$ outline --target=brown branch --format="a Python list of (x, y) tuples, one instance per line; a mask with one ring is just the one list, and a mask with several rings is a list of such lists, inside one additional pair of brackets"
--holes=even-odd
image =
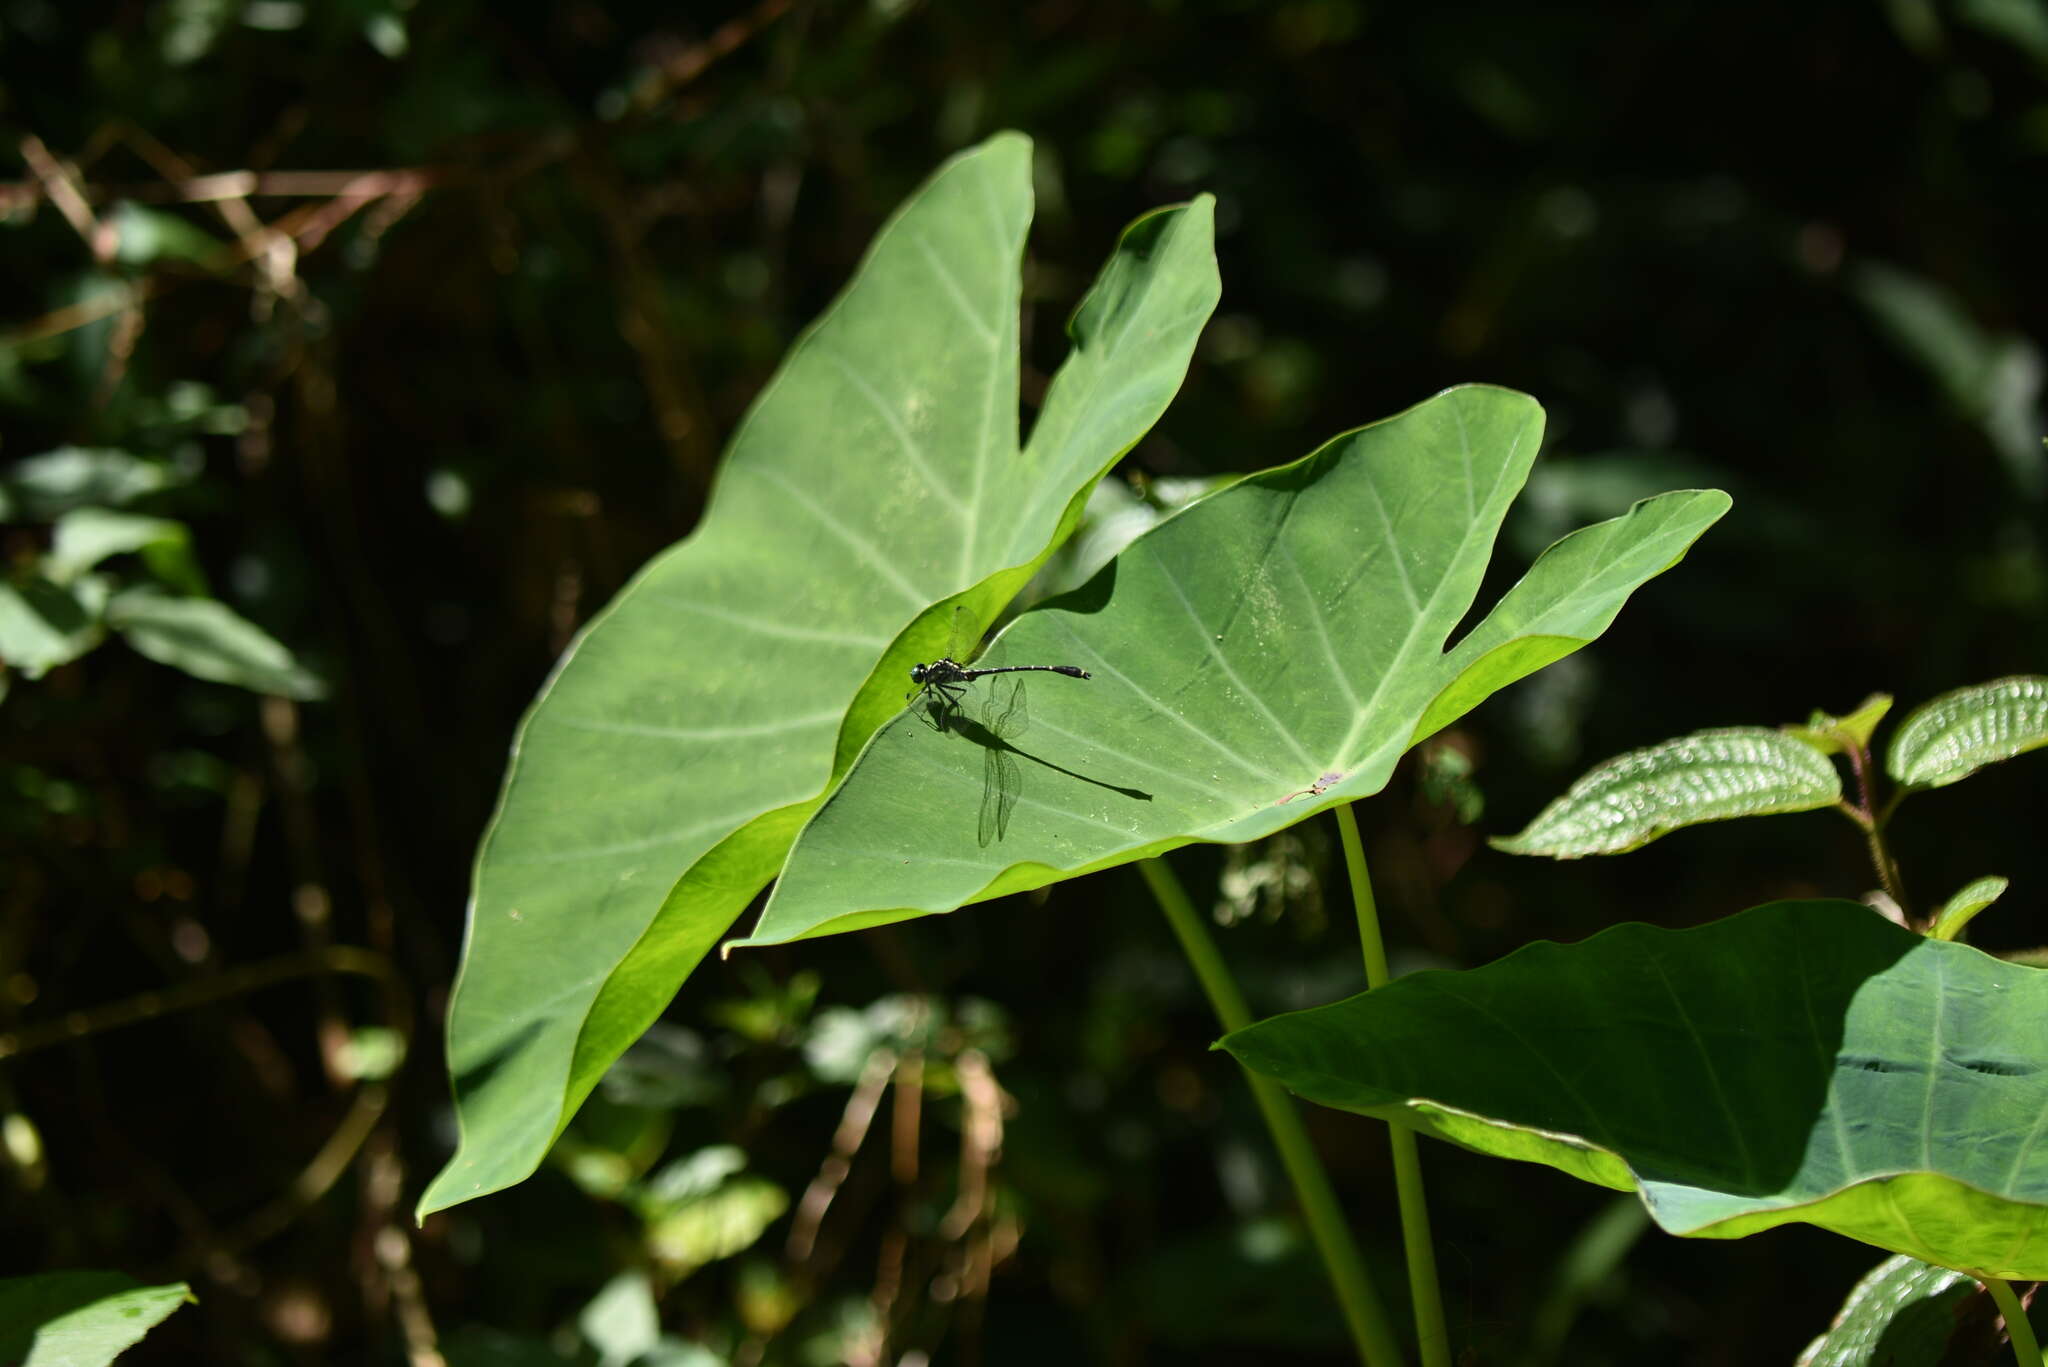
[(87, 326), (147, 301), (161, 292), (157, 276), (122, 288), (109, 289), (90, 299), (52, 311), (13, 331), (0, 335), (0, 346), (13, 346), (40, 340)]
[[(245, 196), (225, 196), (215, 200), (217, 214), (235, 236), (247, 258), (258, 263), (264, 283), (273, 295), (283, 298), (295, 298), (301, 288), (296, 275), (296, 253), (256, 215)], [(120, 137), (170, 184), (188, 183), (198, 176), (197, 170), (180, 155), (143, 128), (123, 124)]]
[(634, 113), (650, 112), (679, 88), (693, 82), (714, 64), (735, 52), (771, 23), (791, 10), (791, 0), (762, 0), (752, 11), (727, 22), (702, 41), (684, 46), (661, 62), (632, 92), (630, 106)]
[(23, 159), (36, 177), (38, 185), (91, 250), (96, 260), (103, 263), (111, 258), (113, 245), (102, 230), (69, 170), (57, 161), (39, 137), (31, 133), (20, 138), (19, 148)]
[[(11, 346), (41, 340), (90, 325), (111, 315), (141, 305), (157, 297), (175, 281), (168, 277), (154, 275), (121, 289), (108, 290), (95, 298), (49, 312), (17, 329), (0, 334), (0, 346)], [(272, 224), (269, 242), (286, 241), (302, 252), (320, 244), (339, 224), (377, 199), (371, 197), (303, 207), (289, 212)], [(207, 266), (217, 273), (249, 262), (258, 246), (240, 239)], [(394, 204), (400, 195), (410, 194), (401, 182), (393, 182), (397, 187), (390, 192)], [(357, 177), (358, 184), (374, 181), (375, 176)], [(409, 209), (411, 197), (404, 202)]]
[(937, 1226), (942, 1237), (954, 1240), (963, 1239), (988, 1207), (988, 1177), (999, 1156), (1003, 1138), (1003, 1117), (1008, 1099), (995, 1078), (985, 1053), (973, 1048), (962, 1050), (954, 1061), (966, 1114), (961, 1130), (959, 1190), (955, 1202)]
[(810, 1259), (825, 1213), (851, 1169), (852, 1160), (869, 1131), (884, 1090), (897, 1065), (893, 1052), (879, 1048), (871, 1054), (844, 1110), (832, 1141), (832, 1148), (799, 1203), (786, 1246), (786, 1258), (793, 1264), (802, 1264)]
[[(162, 182), (62, 182), (76, 202), (75, 209), (91, 214), (88, 205), (126, 199), (139, 203), (210, 203), (265, 198), (321, 198), (423, 193), (454, 179), (446, 168), (422, 167), (373, 170), (290, 171), (260, 172), (248, 170), (167, 175)], [(48, 199), (56, 203), (55, 187), (40, 175), (34, 180), (0, 181), (0, 211), (18, 210)]]

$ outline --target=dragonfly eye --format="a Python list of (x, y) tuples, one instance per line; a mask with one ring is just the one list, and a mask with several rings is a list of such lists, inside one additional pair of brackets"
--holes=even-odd
[(910, 670), (910, 676), (913, 683), (920, 684), (926, 683), (927, 667), (925, 663), (915, 663)]

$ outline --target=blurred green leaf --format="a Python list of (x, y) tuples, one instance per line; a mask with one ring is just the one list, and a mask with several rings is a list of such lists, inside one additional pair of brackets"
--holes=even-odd
[(1963, 21), (2008, 42), (2042, 65), (2048, 66), (2048, 5), (2041, 0), (1959, 0), (1958, 12)]
[(713, 1145), (673, 1161), (648, 1178), (643, 1185), (642, 1196), (654, 1213), (658, 1214), (709, 1194), (731, 1177), (744, 1171), (748, 1162), (745, 1151), (733, 1145)]
[(1988, 764), (2004, 760), (2048, 744), (2048, 676), (2014, 676), (1940, 695), (1910, 713), (1891, 739), (1886, 762), (1887, 771), (1897, 782), (1918, 787), (1939, 787), (1958, 781)]
[(2048, 1118), (2048, 974), (1900, 929), (1856, 902), (1778, 902), (1688, 931), (1625, 923), (1571, 946), (1539, 941), (1479, 970), (1415, 973), (1339, 1003), (1264, 1020), (1221, 1041), (1240, 1061), (1314, 1101), (1416, 1128), (1487, 1154), (1548, 1164), (1587, 1182), (1640, 1193), (1656, 1222), (1671, 1234), (1733, 1239), (1796, 1220), (1973, 1275), (2030, 1280), (2048, 1278), (2048, 1145), (2036, 1143)]
[(68, 1271), (0, 1280), (0, 1362), (26, 1367), (103, 1367), (136, 1343), (183, 1304), (197, 1301), (185, 1283), (146, 1286), (118, 1272)]
[(645, 1239), (649, 1253), (674, 1275), (685, 1275), (703, 1265), (738, 1254), (753, 1246), (790, 1205), (788, 1195), (775, 1183), (757, 1176), (740, 1176), (727, 1180), (709, 1192), (686, 1201), (651, 1222)]
[(683, 1342), (664, 1335), (637, 1363), (635, 1367), (728, 1367), (729, 1359), (700, 1345)]
[(106, 621), (131, 647), (151, 659), (196, 677), (302, 700), (324, 697), (324, 684), (299, 664), (287, 648), (219, 601), (207, 598), (174, 596), (150, 587), (135, 587), (116, 592), (107, 604)]
[(1424, 745), (1419, 758), (1418, 785), (1423, 799), (1431, 804), (1448, 807), (1460, 825), (1470, 825), (1478, 821), (1484, 812), (1484, 793), (1473, 779), (1474, 767), (1469, 756), (1453, 745), (1442, 743)]
[(1028, 763), (1014, 821), (1000, 839), (983, 839), (979, 814), (990, 788), (983, 761), (995, 738), (976, 722), (941, 729), (912, 707), (878, 733), (846, 780), (805, 829), (753, 934), (735, 945), (779, 943), (936, 913), (1161, 853), (1197, 840), (1230, 843), (1260, 839), (1327, 807), (1379, 792), (1402, 754), (1503, 687), (1577, 650), (1604, 630), (1638, 586), (1673, 565), (1729, 505), (1718, 491), (1672, 492), (1558, 542), (1454, 647), (1447, 640), (1477, 595), (1498, 526), (1538, 451), (1542, 410), (1525, 394), (1465, 385), (1332, 442), (1307, 458), (1234, 484), (1152, 529), (1082, 590), (1019, 616), (988, 648), (987, 664), (1064, 662), (1093, 671), (1092, 681), (1051, 684), (1031, 691), (1031, 732), (1012, 748)]
[(939, 1022), (926, 998), (892, 994), (861, 1008), (834, 1006), (815, 1013), (803, 1045), (806, 1063), (814, 1075), (827, 1082), (850, 1085), (861, 1075), (873, 1050), (886, 1047), (896, 1051), (928, 1048)]
[(472, 1325), (459, 1327), (444, 1337), (439, 1345), (447, 1367), (574, 1367), (574, 1359), (556, 1351), (550, 1344), (538, 1338)]
[(21, 460), (0, 477), (0, 521), (45, 523), (72, 509), (93, 505), (121, 506), (170, 486), (177, 480), (166, 466), (117, 449), (66, 447)]
[(659, 1314), (648, 1277), (644, 1272), (630, 1271), (617, 1275), (603, 1287), (578, 1315), (577, 1327), (586, 1343), (597, 1352), (599, 1367), (624, 1367), (655, 1347), (660, 1337)]
[(713, 1057), (699, 1034), (666, 1022), (657, 1022), (612, 1065), (600, 1084), (601, 1094), (617, 1105), (667, 1110), (711, 1103), (726, 1093), (730, 1077), (722, 1060)]
[(111, 556), (139, 552), (152, 572), (167, 584), (185, 593), (204, 594), (207, 588), (191, 549), (189, 529), (181, 522), (84, 506), (59, 515), (55, 525), (51, 549), (43, 564), (45, 574), (59, 583), (68, 582)]
[(2008, 879), (1997, 876), (1987, 876), (1975, 880), (1953, 894), (1936, 914), (1928, 933), (1936, 939), (1955, 940), (1977, 914), (1997, 900), (2009, 886)]
[(382, 1081), (391, 1078), (404, 1061), (404, 1040), (396, 1031), (383, 1027), (358, 1027), (351, 1031), (339, 1059), (340, 1068), (349, 1077), (358, 1081)]
[(1651, 1224), (1643, 1203), (1630, 1195), (1612, 1198), (1563, 1249), (1529, 1332), (1529, 1348), (1523, 1367), (1547, 1367), (1559, 1357), (1573, 1323), (1585, 1305), (1599, 1298), (1618, 1296), (1615, 1285), (1628, 1255)]
[(125, 266), (147, 266), (166, 259), (204, 265), (223, 257), (222, 242), (183, 217), (130, 202), (124, 202), (114, 207), (106, 221), (116, 233), (115, 259)]
[(398, 14), (388, 11), (371, 16), (364, 24), (364, 37), (382, 56), (395, 61), (405, 56), (409, 47), (409, 38), (405, 22)]
[(779, 984), (757, 964), (739, 964), (740, 977), (752, 991), (747, 997), (711, 1003), (707, 1011), (713, 1020), (750, 1040), (763, 1043), (792, 1040), (806, 1025), (823, 981), (814, 970), (803, 970), (789, 976), (787, 982)]
[(1491, 838), (1491, 846), (1509, 853), (1567, 858), (1628, 852), (1685, 826), (1739, 817), (1808, 810), (1834, 804), (1841, 796), (1840, 777), (1831, 761), (1809, 744), (1766, 727), (1738, 727), (1704, 731), (1613, 757), (1589, 770), (1515, 836)]
[(2035, 416), (2042, 390), (2043, 364), (2039, 349), (2019, 334), (1992, 334), (1975, 322), (1961, 301), (1938, 285), (1902, 270), (1877, 263), (1864, 263), (1850, 277), (1857, 296), (1903, 348), (1931, 374), (1958, 412), (1982, 427), (2018, 490), (2037, 499), (2048, 486), (2048, 466), (2038, 445), (2040, 435)]
[(53, 668), (77, 658), (97, 646), (105, 635), (101, 619), (109, 595), (105, 582), (89, 575), (66, 587), (36, 576), (16, 584), (0, 579), (0, 662), (30, 679), (39, 678)]
[(576, 1187), (588, 1195), (606, 1201), (619, 1201), (628, 1195), (636, 1174), (635, 1164), (624, 1154), (575, 1142), (572, 1131), (550, 1152), (549, 1163), (560, 1169)]

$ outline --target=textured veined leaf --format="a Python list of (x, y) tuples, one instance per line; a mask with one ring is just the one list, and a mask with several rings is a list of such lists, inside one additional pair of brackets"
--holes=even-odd
[(1973, 1296), (1981, 1301), (1986, 1320), (1991, 1312), (1990, 1300), (1973, 1279), (1952, 1269), (1935, 1266), (1898, 1254), (1879, 1264), (1852, 1289), (1827, 1332), (1814, 1340), (1799, 1357), (1796, 1367), (1938, 1367), (1947, 1360), (1952, 1340), (1971, 1326), (1960, 1311)]
[(2015, 676), (1957, 690), (1933, 699), (1911, 713), (1893, 737), (1887, 756), (1887, 770), (1897, 782), (1918, 787), (1938, 787), (1957, 781), (1984, 766), (2048, 744), (2048, 677)]
[(1517, 835), (1489, 841), (1504, 852), (1566, 858), (1627, 852), (1681, 827), (1739, 817), (1809, 810), (1834, 804), (1841, 796), (1840, 776), (1829, 758), (1801, 739), (1768, 728), (1740, 727), (1704, 731), (1611, 758), (1585, 773)]
[(1857, 902), (1772, 903), (1693, 930), (1622, 924), (1572, 946), (1538, 941), (1478, 970), (1419, 972), (1329, 1006), (1270, 1018), (1227, 1037), (1221, 1045), (1251, 1068), (1320, 1103), (1414, 1127), (1487, 1154), (1544, 1163), (1592, 1183), (1639, 1192), (1656, 1223), (1673, 1234), (1728, 1239), (1799, 1221), (1976, 1276), (2048, 1280), (2048, 973), (1898, 928)]

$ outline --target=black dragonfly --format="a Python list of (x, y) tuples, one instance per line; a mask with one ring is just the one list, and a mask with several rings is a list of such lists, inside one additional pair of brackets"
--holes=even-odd
[(961, 701), (967, 685), (987, 676), (1047, 672), (1083, 680), (1093, 677), (1088, 671), (1072, 665), (1020, 665), (974, 668), (960, 662), (974, 644), (966, 609), (956, 606), (951, 643), (947, 655), (931, 663), (917, 663), (911, 668), (912, 697), (922, 697), (932, 724), (939, 729), (953, 729), (982, 744), (984, 752), (984, 786), (978, 824), (978, 843), (983, 847), (1004, 837), (1023, 780), (1011, 742), (1022, 736), (1029, 727), (1028, 696), (1022, 677), (990, 685), (993, 690), (979, 723), (961, 722)]

